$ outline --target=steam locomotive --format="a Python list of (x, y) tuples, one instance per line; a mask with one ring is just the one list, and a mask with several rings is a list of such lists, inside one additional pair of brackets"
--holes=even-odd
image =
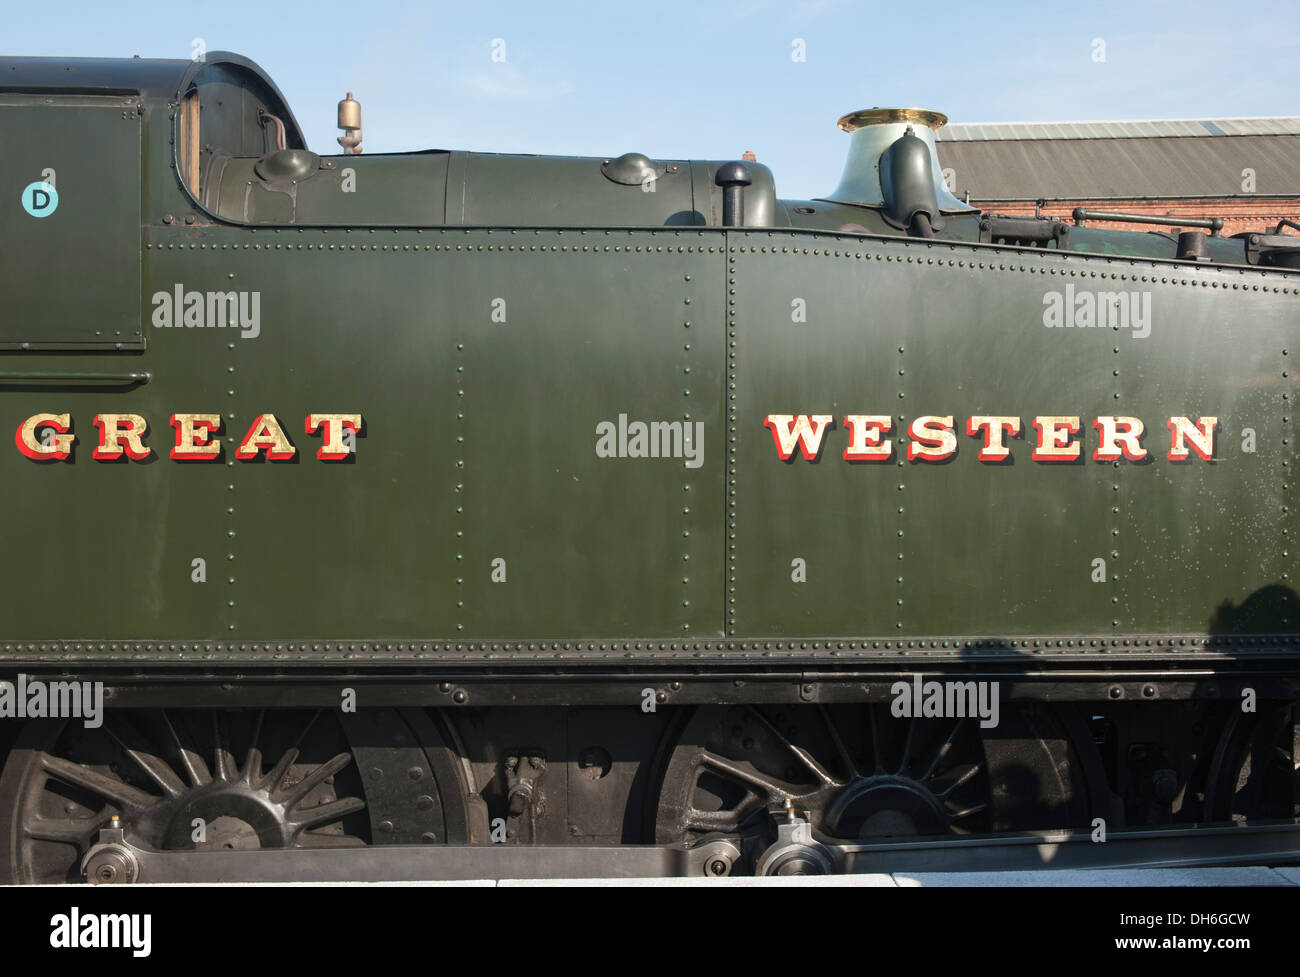
[(0, 417), (15, 440), (0, 456), (3, 621), (0, 639), (0, 870), (8, 881), (291, 880), (772, 874), (1295, 861), (1300, 640), (1296, 617), (1294, 363), (1300, 344), (1300, 238), (1283, 231), (1224, 238), (1215, 226), (1149, 233), (979, 212), (944, 187), (933, 138), (944, 117), (919, 109), (871, 109), (839, 120), (850, 141), (842, 183), (822, 200), (783, 200), (760, 162), (525, 156), (456, 151), (361, 154), (359, 105), (340, 103), (341, 154), (311, 153), (277, 86), (247, 58), (214, 52), (199, 61), (0, 58), (0, 119), (12, 137), (1, 160)]

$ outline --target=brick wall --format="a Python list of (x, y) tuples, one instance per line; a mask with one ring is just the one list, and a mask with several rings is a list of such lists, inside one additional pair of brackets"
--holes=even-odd
[[(1126, 200), (1048, 200), (1041, 209), (1045, 216), (1059, 217), (1073, 224), (1072, 212), (1075, 207), (1083, 207), (1090, 210), (1176, 217), (1224, 218), (1224, 226), (1221, 235), (1228, 236), (1242, 232), (1257, 232), (1270, 231), (1285, 217), (1300, 223), (1300, 197), (1252, 196), (1186, 198), (1169, 199), (1145, 198)], [(1035, 200), (1000, 200), (980, 201), (972, 199), (971, 204), (988, 213), (1031, 217), (1035, 212)], [(1117, 223), (1085, 222), (1087, 226), (1142, 231), (1177, 230), (1154, 225)]]

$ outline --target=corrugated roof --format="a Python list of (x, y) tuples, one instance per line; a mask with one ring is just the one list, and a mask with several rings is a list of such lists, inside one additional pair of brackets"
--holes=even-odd
[(937, 142), (938, 155), (944, 170), (952, 170), (950, 184), (959, 198), (969, 191), (972, 200), (1053, 198), (1060, 199), (1222, 196), (1239, 196), (1250, 192), (1265, 195), (1300, 195), (1300, 128), (1294, 132), (1224, 138), (1204, 133), (1201, 139), (1182, 136), (1008, 138)]
[(1028, 122), (953, 124), (941, 128), (936, 134), (937, 141), (962, 142), (974, 141), (1143, 138), (1267, 135), (1300, 135), (1300, 117), (1247, 117), (1247, 118), (1091, 121), (1077, 122)]

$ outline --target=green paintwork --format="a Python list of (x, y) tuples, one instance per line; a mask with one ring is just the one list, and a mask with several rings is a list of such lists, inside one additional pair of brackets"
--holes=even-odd
[[(785, 234), (776, 253), (743, 253), (737, 261), (740, 403), (738, 633), (1008, 636), (1056, 634), (1202, 633), (1222, 602), (1238, 604), (1264, 586), (1288, 582), (1294, 564), (1285, 556), (1284, 461), (1294, 457), (1282, 419), (1293, 384), (1284, 350), (1297, 325), (1297, 296), (1240, 290), (1277, 278), (1257, 271), (1196, 269), (1033, 254), (1002, 254), (978, 269), (990, 250), (882, 241), (831, 258), (786, 254)], [(904, 423), (921, 414), (1020, 416), (1024, 427), (1008, 465), (982, 463), (975, 458), (978, 441), (958, 433), (959, 452), (949, 463), (848, 464), (838, 458), (848, 438), (839, 425), (847, 414), (893, 414), (896, 441)], [(1149, 271), (1192, 284), (1110, 281), (1095, 287), (1152, 291), (1151, 335), (1139, 340), (1125, 331), (1045, 329), (1042, 292), (1121, 271)], [(1100, 415), (1133, 415), (1145, 421), (1150, 463), (1041, 464), (1029, 460), (1035, 415), (1081, 415), (1089, 455), (1098, 442), (1090, 421)], [(819, 463), (779, 462), (761, 416), (766, 413), (830, 413), (837, 419)], [(1218, 461), (1175, 464), (1164, 458), (1170, 440), (1163, 421), (1173, 415), (1220, 417)], [(807, 296), (808, 323), (790, 324), (790, 296)], [(808, 560), (808, 584), (791, 583), (790, 560)], [(1107, 560), (1109, 583), (1091, 583), (1091, 560)], [(1240, 451), (1244, 428), (1256, 431), (1257, 453)]]
[[(0, 240), (7, 242), (0, 268), (0, 291), (5, 297), (6, 313), (0, 321), (0, 349), (14, 349), (24, 343), (45, 349), (143, 347), (140, 313), (140, 181), (123, 181), (119, 175), (140, 173), (140, 121), (133, 107), (120, 98), (78, 95), (43, 98), (0, 96), (0, 128), (14, 136), (4, 153), (5, 203), (0, 209)], [(49, 216), (36, 220), (19, 205), (23, 188), (42, 179), (46, 169), (53, 169), (59, 205)]]
[[(588, 641), (592, 657), (675, 654), (734, 642), (847, 639), (866, 654), (894, 655), (899, 639), (1142, 640), (1220, 631), (1295, 632), (1293, 618), (1259, 599), (1234, 617), (1221, 610), (1293, 586), (1290, 410), (1300, 283), (1290, 272), (1176, 262), (1169, 238), (1088, 228), (1071, 233), (1071, 253), (979, 245), (977, 217), (950, 217), (943, 240), (888, 237), (877, 210), (813, 201), (778, 201), (770, 172), (754, 164), (744, 229), (723, 229), (715, 162), (665, 161), (654, 193), (606, 179), (599, 160), (447, 153), (328, 158), (290, 189), (258, 175), (254, 101), (285, 117), (291, 147), (302, 139), (270, 83), (246, 63), (210, 54), (209, 67), (139, 61), (141, 96), (112, 96), (113, 108), (0, 92), (0, 113), (24, 120), (19, 152), (0, 160), (5, 243), (28, 264), (5, 262), (0, 419), (8, 433), (34, 412), (71, 412), (78, 440), (73, 462), (33, 463), (11, 446), (1, 451), (4, 655), (189, 660), (209, 654), (246, 661), (334, 659), (362, 644), (371, 660), (463, 650), (465, 641), (506, 659)], [(1016, 414), (1025, 425), (1008, 466), (980, 463), (965, 432), (950, 463), (843, 463), (845, 413), (893, 414), (896, 438), (917, 414)], [(1086, 453), (1097, 446), (1092, 417), (1133, 414), (1146, 421), (1151, 463), (1043, 465), (1028, 458), (1038, 414), (1080, 414)], [(240, 150), (204, 152), (205, 210), (178, 180), (174, 95), (206, 71), (239, 112), (211, 120)], [(1091, 288), (1151, 291), (1152, 334), (1043, 328), (1043, 292), (1086, 281)], [(152, 295), (180, 283), (188, 290), (261, 292), (261, 333), (151, 326)], [(596, 457), (597, 424), (628, 419), (704, 422), (704, 461)], [(836, 418), (819, 461), (780, 461), (762, 419), (769, 413), (830, 413)], [(222, 413), (225, 454), (219, 465), (171, 462), (169, 416), (179, 411)], [(92, 461), (97, 412), (143, 414), (156, 457), (145, 463)], [(366, 420), (354, 460), (323, 464), (302, 424), (310, 412), (360, 412)], [(1217, 461), (1167, 462), (1166, 417), (1220, 417)], [(261, 412), (274, 412), (299, 450), (291, 463), (234, 462), (234, 446)], [(16, 209), (17, 195), (44, 164), (58, 169), (61, 207), (47, 227)], [(78, 68), (114, 90), (130, 89), (131, 61)], [(76, 381), (13, 380), (22, 373), (90, 374)], [(1108, 560), (1108, 583), (1089, 582), (1095, 557)], [(124, 331), (121, 350), (99, 350), (107, 330)], [(207, 560), (207, 583), (191, 582), (193, 558)], [(807, 561), (807, 584), (790, 580), (794, 558)], [(148, 371), (148, 384), (96, 377)], [(39, 80), (57, 68), (13, 61)], [(806, 300), (807, 321), (791, 321), (793, 300)], [(1213, 253), (1225, 262), (1241, 245), (1223, 241)], [(1256, 452), (1240, 450), (1246, 427), (1255, 431)], [(343, 193), (344, 168), (355, 170), (356, 192)], [(495, 559), (506, 561), (506, 582), (491, 580)], [(15, 350), (20, 341), (71, 351)]]
[[(457, 224), (480, 226), (599, 226), (616, 213), (622, 226), (706, 226), (720, 223), (721, 190), (712, 183), (716, 165), (677, 161), (662, 162), (654, 179), (642, 185), (624, 186), (601, 176), (601, 159), (520, 156), (436, 151), (429, 153), (323, 158), (300, 180), (273, 179), (258, 171), (257, 159), (220, 157), (214, 163), (203, 201), (210, 210), (227, 220), (259, 224), (331, 225), (381, 227)], [(747, 222), (771, 224), (776, 214), (775, 188), (770, 169), (753, 163), (746, 199)]]

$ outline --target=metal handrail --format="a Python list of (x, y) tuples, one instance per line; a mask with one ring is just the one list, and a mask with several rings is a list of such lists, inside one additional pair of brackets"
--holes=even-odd
[(1155, 215), (1129, 214), (1089, 210), (1078, 206), (1072, 213), (1075, 223), (1081, 226), (1084, 220), (1149, 224), (1168, 226), (1206, 228), (1216, 234), (1222, 229), (1224, 222), (1222, 218), (1177, 218)]

